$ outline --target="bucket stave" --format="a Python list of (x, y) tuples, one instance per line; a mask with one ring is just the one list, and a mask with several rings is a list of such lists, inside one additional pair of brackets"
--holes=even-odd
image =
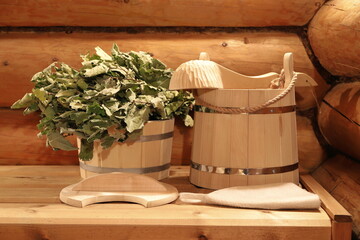
[[(142, 135), (141, 135), (139, 140), (131, 142), (117, 143), (113, 144), (110, 148), (106, 149), (102, 148), (99, 141), (94, 142), (94, 150), (93, 159), (89, 161), (83, 161), (79, 159), (80, 163), (80, 172), (82, 177), (85, 178), (101, 173), (114, 172), (127, 172), (143, 174), (159, 180), (168, 177), (171, 158), (171, 153), (173, 137), (174, 123), (174, 119), (168, 120), (149, 121), (145, 124)], [(80, 142), (78, 138), (78, 144), (80, 147)]]
[[(297, 184), (299, 180), (297, 165), (298, 161), (296, 135), (295, 92), (293, 88), (285, 97), (263, 109), (250, 113), (220, 113), (216, 111), (202, 106), (197, 106), (195, 110), (195, 120), (190, 181), (195, 185), (212, 189), (216, 189), (241, 185), (251, 185), (280, 182), (293, 182)], [(211, 105), (227, 108), (240, 108), (259, 105), (282, 93), (284, 89), (219, 89), (213, 90), (197, 89), (197, 102), (205, 102)]]

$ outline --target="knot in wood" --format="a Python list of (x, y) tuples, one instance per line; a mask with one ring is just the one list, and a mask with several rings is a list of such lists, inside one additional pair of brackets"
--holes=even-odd
[(200, 236), (199, 234), (198, 240), (208, 240), (208, 239), (205, 235), (201, 234)]

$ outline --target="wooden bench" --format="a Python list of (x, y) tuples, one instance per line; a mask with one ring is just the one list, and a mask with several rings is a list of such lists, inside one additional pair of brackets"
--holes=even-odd
[[(214, 206), (182, 204), (178, 201), (161, 207), (147, 208), (137, 204), (123, 203), (111, 203), (90, 205), (84, 208), (76, 208), (61, 203), (58, 196), (61, 189), (80, 180), (79, 170), (78, 166), (0, 166), (0, 239), (88, 239), (225, 239), (272, 239), (343, 240), (350, 239), (352, 222), (350, 214), (309, 175), (305, 175), (301, 177), (302, 184), (309, 190), (318, 194), (322, 201), (322, 207), (318, 210), (284, 210), (278, 211), (230, 208)], [(163, 181), (177, 187), (180, 192), (209, 192), (210, 190), (197, 188), (188, 182), (189, 168), (184, 166), (172, 166), (170, 173), (171, 177)]]

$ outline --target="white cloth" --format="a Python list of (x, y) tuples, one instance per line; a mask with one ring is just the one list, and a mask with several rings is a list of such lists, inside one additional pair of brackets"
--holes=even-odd
[(208, 194), (184, 193), (180, 193), (180, 201), (188, 203), (198, 203), (211, 204), (235, 207), (246, 208), (269, 209), (318, 209), (320, 206), (320, 200), (317, 195), (309, 192), (292, 183), (278, 183), (274, 184), (270, 184), (249, 186), (240, 186), (227, 188), (215, 191)]

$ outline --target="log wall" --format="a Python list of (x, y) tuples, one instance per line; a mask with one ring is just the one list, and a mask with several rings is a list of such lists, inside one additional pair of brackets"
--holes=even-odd
[[(170, 67), (175, 68), (185, 61), (196, 59), (201, 51), (207, 51), (210, 55), (211, 59), (233, 70), (246, 75), (258, 75), (273, 71), (278, 73), (282, 69), (283, 55), (287, 52), (294, 52), (295, 70), (306, 73), (318, 82), (319, 86), (315, 88), (318, 96), (322, 97), (327, 89), (325, 81), (319, 74), (309, 59), (300, 39), (295, 33), (288, 33), (276, 31), (256, 32), (213, 33), (209, 32), (201, 33), (172, 33), (152, 32), (135, 34), (123, 33), (74, 33), (70, 34), (62, 33), (26, 33), (22, 32), (0, 33), (0, 72), (0, 90), (3, 94), (0, 98), (0, 108), (9, 106), (26, 92), (30, 91), (32, 86), (29, 81), (34, 74), (47, 66), (54, 61), (61, 61), (78, 68), (82, 65), (79, 55), (92, 51), (94, 47), (99, 46), (105, 50), (110, 51), (112, 44), (117, 43), (122, 51), (139, 50), (151, 52), (155, 57), (160, 59)], [(297, 104), (301, 108), (308, 108), (316, 105), (310, 91), (304, 92), (300, 88), (297, 94), (298, 100)]]
[(205, 1), (199, 0), (163, 0), (159, 1), (145, 0), (89, 0), (67, 1), (45, 0), (36, 1), (26, 0), (19, 1), (7, 0), (2, 0), (0, 4), (0, 26), (109, 26), (113, 27), (144, 26), (217, 26), (226, 27), (230, 26), (241, 27), (284, 26), (303, 26), (310, 20), (325, 0), (302, 0), (292, 1), (284, 0), (274, 1), (252, 0), (225, 0), (221, 1), (215, 0), (209, 0)]
[[(297, 34), (277, 31), (243, 31), (228, 33), (223, 32), (181, 33), (149, 32), (134, 34), (124, 32), (110, 33), (101, 33), (85, 32), (81, 33), (35, 32), (20, 32), (0, 33), (0, 76), (0, 107), (9, 107), (13, 102), (22, 97), (25, 92), (29, 92), (33, 86), (30, 80), (33, 74), (41, 70), (54, 61), (63, 61), (75, 67), (80, 67), (80, 55), (92, 50), (96, 46), (100, 46), (108, 52), (115, 41), (123, 51), (140, 50), (151, 52), (156, 57), (162, 60), (170, 67), (175, 68), (185, 61), (198, 58), (199, 51), (207, 51), (213, 60), (235, 71), (248, 75), (258, 75), (269, 72), (278, 72), (282, 69), (283, 53), (288, 52), (294, 52), (296, 71), (307, 73), (317, 81), (320, 86), (315, 88), (320, 99), (328, 87), (309, 59), (301, 40)], [(14, 130), (16, 123), (9, 123), (4, 120), (3, 127), (0, 138), (4, 140), (0, 154), (3, 163), (12, 164), (19, 164), (23, 161), (27, 164), (57, 164), (77, 163), (76, 153), (71, 153), (59, 151), (54, 153), (47, 149), (42, 151), (45, 142), (35, 138), (37, 117), (30, 117), (27, 123), (26, 118), (7, 110), (0, 109), (1, 115), (6, 115), (5, 119), (18, 118), (23, 122), (18, 126), (21, 130), (26, 123), (33, 126), (31, 133)], [(173, 163), (184, 164), (189, 163), (191, 148), (191, 134), (188, 129), (183, 127), (178, 122), (174, 140)], [(305, 109), (315, 106), (315, 101), (309, 88), (298, 88), (296, 94), (298, 107)], [(14, 139), (22, 139), (21, 145), (12, 145), (7, 139), (15, 132)], [(29, 156), (22, 160), (22, 152), (26, 152), (30, 148)], [(37, 144), (38, 148), (31, 148), (31, 144)]]
[(324, 5), (314, 17), (309, 26), (309, 38), (312, 47), (321, 64), (331, 73), (335, 75), (351, 77), (360, 77), (360, 37), (359, 33), (360, 25), (360, 1), (342, 0), (332, 0), (326, 2)]

